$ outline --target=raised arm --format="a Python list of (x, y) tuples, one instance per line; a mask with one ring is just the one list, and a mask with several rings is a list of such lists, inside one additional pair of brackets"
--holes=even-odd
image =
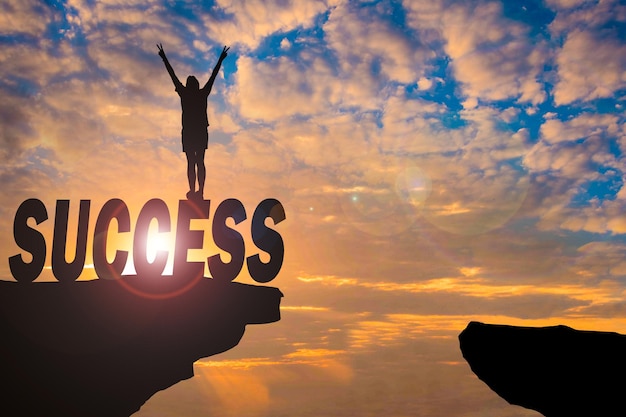
[(207, 95), (209, 94), (212, 88), (214, 82), (221, 66), (222, 62), (227, 56), (227, 51), (231, 48), (224, 46), (217, 63), (214, 68), (212, 73), (209, 79), (206, 84), (202, 87), (203, 90), (207, 90)]
[(167, 58), (163, 49), (162, 44), (157, 44), (157, 46), (159, 50), (158, 54), (162, 59), (171, 78), (177, 90), (181, 87), (183, 86), (179, 79), (177, 77), (174, 71)]

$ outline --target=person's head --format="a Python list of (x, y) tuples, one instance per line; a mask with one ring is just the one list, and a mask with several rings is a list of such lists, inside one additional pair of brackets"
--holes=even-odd
[(199, 89), (199, 83), (195, 76), (191, 75), (187, 77), (186, 83), (186, 87), (189, 88), (197, 90)]

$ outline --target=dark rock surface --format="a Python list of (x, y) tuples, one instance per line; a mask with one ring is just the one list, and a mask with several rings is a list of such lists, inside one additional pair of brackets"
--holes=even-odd
[(626, 336), (610, 332), (578, 331), (566, 326), (536, 327), (522, 327), (471, 322), (459, 336), (461, 351), (474, 373), (494, 391), (510, 403), (538, 411), (547, 417), (598, 416), (626, 416), (626, 402), (624, 398), (624, 376), (626, 372)]
[(193, 361), (231, 349), (239, 343), (247, 324), (269, 323), (279, 320), (281, 293), (277, 288), (231, 283), (219, 283), (207, 278), (185, 281), (170, 277), (147, 278), (127, 277), (116, 281), (100, 280), (66, 283), (20, 283), (0, 281), (0, 408), (6, 416), (128, 416), (135, 412), (156, 392), (193, 376)]

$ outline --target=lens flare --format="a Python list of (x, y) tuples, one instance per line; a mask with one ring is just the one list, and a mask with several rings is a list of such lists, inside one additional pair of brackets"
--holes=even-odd
[(411, 204), (417, 207), (424, 203), (431, 193), (432, 185), (430, 177), (421, 169), (416, 166), (405, 167), (398, 175), (395, 184), (395, 191), (402, 200)]

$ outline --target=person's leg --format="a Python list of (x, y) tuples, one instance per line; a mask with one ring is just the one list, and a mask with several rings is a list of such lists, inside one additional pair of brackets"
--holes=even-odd
[(199, 186), (199, 193), (202, 198), (203, 196), (204, 188), (206, 176), (206, 170), (205, 166), (204, 159), (205, 150), (200, 150), (196, 152), (197, 175)]
[(189, 188), (189, 195), (195, 192), (196, 173), (195, 166), (195, 152), (189, 151), (185, 153), (187, 160), (187, 172)]

